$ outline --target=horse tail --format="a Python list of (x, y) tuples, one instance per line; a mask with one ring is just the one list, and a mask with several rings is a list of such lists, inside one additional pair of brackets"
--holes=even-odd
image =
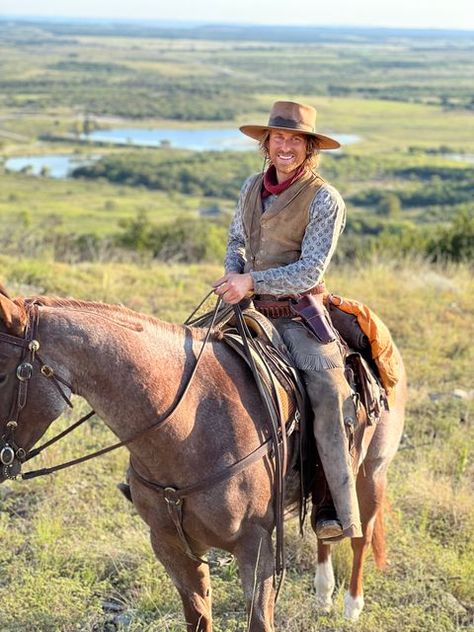
[(375, 521), (372, 538), (372, 547), (375, 563), (379, 570), (383, 570), (386, 566), (387, 561), (386, 556), (385, 536), (384, 519), (384, 506), (386, 501), (383, 500), (378, 509), (375, 517)]

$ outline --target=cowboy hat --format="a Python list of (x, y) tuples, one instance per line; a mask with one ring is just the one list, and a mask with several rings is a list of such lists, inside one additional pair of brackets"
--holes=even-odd
[(315, 132), (316, 120), (316, 111), (312, 106), (300, 104), (295, 102), (282, 101), (278, 101), (273, 104), (269, 118), (268, 125), (244, 125), (239, 128), (241, 132), (250, 137), (257, 140), (261, 140), (265, 133), (269, 130), (274, 129), (294, 132), (298, 132), (318, 138), (320, 149), (335, 149), (341, 146), (339, 142), (327, 136)]

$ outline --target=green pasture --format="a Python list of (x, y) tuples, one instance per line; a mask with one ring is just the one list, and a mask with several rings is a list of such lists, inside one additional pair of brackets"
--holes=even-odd
[(1, 174), (0, 179), (0, 215), (2, 226), (1, 232), (36, 229), (41, 230), (48, 226), (60, 231), (76, 234), (93, 233), (99, 235), (108, 235), (117, 232), (119, 220), (133, 217), (140, 211), (145, 211), (154, 222), (168, 221), (183, 215), (198, 215), (199, 209), (209, 205), (213, 202), (196, 197), (180, 195), (123, 186), (117, 186), (101, 181), (61, 180), (28, 176), (20, 174)]
[(374, 154), (398, 152), (411, 146), (424, 148), (448, 146), (455, 152), (473, 152), (472, 117), (472, 49), (468, 39), (451, 35), (451, 40), (435, 32), (420, 40), (414, 34), (380, 34), (376, 37), (361, 32), (354, 37), (344, 34), (315, 32), (311, 41), (306, 33), (300, 44), (292, 40), (274, 41), (264, 32), (257, 34), (262, 39), (239, 41), (210, 31), (207, 40), (199, 33), (184, 39), (157, 30), (155, 36), (138, 37), (124, 27), (105, 37), (98, 30), (79, 28), (72, 37), (70, 28), (40, 24), (6, 24), (0, 34), (0, 141), (6, 153), (21, 151), (24, 143), (11, 143), (1, 135), (3, 129), (33, 139), (43, 133), (62, 134), (76, 130), (85, 114), (92, 115), (100, 125), (114, 125), (120, 118), (137, 125), (229, 125), (251, 121), (265, 121), (269, 103), (283, 97), (313, 103), (319, 110), (319, 128), (328, 133), (349, 133), (359, 135), (362, 141), (346, 150)]
[[(350, 548), (347, 542), (336, 546), (334, 553), (336, 576), (335, 610), (329, 615), (317, 614), (312, 585), (316, 540), (308, 527), (302, 540), (293, 521), (286, 528), (289, 573), (277, 610), (277, 629), (286, 632), (336, 632), (354, 630), (362, 632), (454, 632), (473, 629), (474, 601), (474, 513), (472, 448), (474, 436), (471, 381), (474, 296), (471, 271), (465, 266), (432, 266), (418, 260), (332, 268), (327, 281), (332, 291), (368, 302), (389, 325), (406, 361), (410, 387), (406, 434), (389, 476), (389, 495), (386, 520), (390, 565), (384, 574), (376, 571), (369, 557), (365, 583), (366, 607), (358, 624), (346, 624), (341, 616), (343, 595), (350, 572)], [(114, 486), (123, 478), (127, 459), (125, 450), (38, 481), (3, 484), (0, 488), (0, 521), (2, 578), (0, 582), (0, 630), (58, 632), (112, 630), (148, 632), (184, 632), (179, 599), (160, 565), (153, 558), (145, 526)], [(185, 266), (114, 264), (90, 264), (70, 265), (0, 256), (1, 278), (14, 293), (49, 293), (116, 302), (180, 323), (220, 273), (220, 266)], [(243, 632), (246, 628), (243, 601), (235, 565), (221, 550), (211, 552), (216, 632)], [(97, 420), (47, 452), (38, 465), (51, 465), (113, 441), (110, 432)], [(85, 403), (76, 400), (75, 416), (86, 410)], [(62, 428), (72, 415), (54, 425)]]

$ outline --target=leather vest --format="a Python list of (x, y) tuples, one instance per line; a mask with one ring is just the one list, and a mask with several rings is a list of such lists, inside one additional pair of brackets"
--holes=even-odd
[(261, 271), (271, 268), (287, 265), (298, 260), (301, 254), (301, 246), (305, 231), (309, 221), (309, 210), (312, 202), (318, 190), (326, 181), (317, 174), (311, 171), (307, 172), (274, 200), (264, 213), (261, 196), (263, 174), (257, 175), (248, 190), (243, 204), (243, 223), (245, 238), (245, 253), (246, 261), (244, 272)]

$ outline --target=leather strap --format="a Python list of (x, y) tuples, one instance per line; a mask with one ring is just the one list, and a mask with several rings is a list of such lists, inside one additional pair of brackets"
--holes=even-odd
[(326, 286), (324, 281), (320, 282), (320, 283), (306, 291), (297, 294), (281, 295), (261, 294), (255, 295), (255, 299), (263, 301), (268, 301), (281, 303), (283, 302), (287, 302), (291, 299), (296, 300), (302, 296), (307, 295), (314, 295), (326, 293)]
[(272, 319), (285, 318), (291, 318), (295, 316), (291, 308), (292, 304), (303, 296), (310, 295), (318, 295), (326, 293), (326, 289), (325, 282), (323, 281), (309, 290), (300, 294), (279, 296), (275, 295), (265, 294), (256, 295), (253, 300), (254, 308), (268, 318)]
[(236, 462), (232, 465), (199, 482), (180, 489), (170, 486), (166, 486), (148, 479), (141, 475), (138, 471), (133, 462), (133, 458), (130, 459), (130, 467), (135, 477), (143, 484), (153, 490), (162, 494), (166, 502), (169, 515), (177, 531), (179, 537), (182, 543), (186, 554), (192, 559), (201, 563), (210, 564), (207, 560), (201, 558), (194, 553), (190, 545), (183, 526), (183, 508), (184, 498), (189, 495), (204, 491), (231, 477), (236, 475), (264, 456), (271, 450), (273, 443), (270, 438), (256, 449), (242, 459)]

